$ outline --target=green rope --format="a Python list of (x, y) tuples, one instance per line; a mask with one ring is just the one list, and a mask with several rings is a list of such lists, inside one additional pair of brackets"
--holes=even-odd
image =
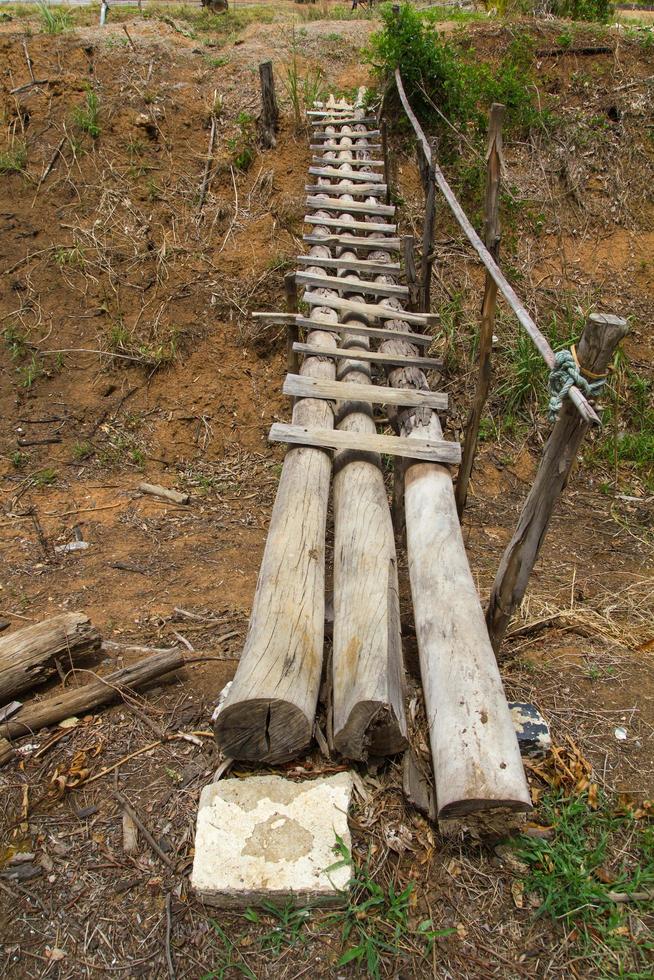
[(549, 422), (555, 422), (562, 406), (563, 401), (569, 394), (571, 387), (575, 386), (580, 389), (586, 397), (593, 397), (599, 394), (605, 383), (605, 377), (589, 382), (583, 375), (571, 350), (562, 350), (555, 353), (555, 365), (550, 373), (548, 383), (550, 392), (549, 407)]

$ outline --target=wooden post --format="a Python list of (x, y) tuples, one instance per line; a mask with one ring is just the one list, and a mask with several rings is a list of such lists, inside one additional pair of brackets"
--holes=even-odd
[(404, 272), (407, 286), (409, 290), (409, 295), (406, 307), (409, 311), (419, 312), (420, 291), (418, 282), (415, 258), (415, 240), (413, 235), (407, 235), (401, 237), (401, 245), (404, 264)]
[[(288, 325), (287, 336), (287, 358), (288, 372), (292, 374), (297, 374), (299, 367), (299, 356), (293, 346), (299, 339), (299, 330), (297, 324), (293, 323)], [(292, 314), (298, 314), (298, 297), (296, 279), (294, 272), (285, 273), (284, 281), (287, 311)]]
[[(477, 447), (479, 428), (490, 385), (492, 342), (498, 286), (486, 270), (484, 296), (482, 302), (478, 350), (478, 373), (474, 400), (468, 417), (461, 465), (459, 469), (456, 490), (457, 511), (460, 520), (465, 507), (469, 483)], [(485, 207), (484, 243), (495, 261), (498, 260), (500, 238), (499, 201), (502, 161), (502, 122), (505, 108), (502, 104), (494, 103), (490, 110)]]
[[(430, 292), (433, 256), (433, 251), (435, 220), (435, 198), (436, 188), (434, 167), (432, 161), (426, 161), (426, 167), (425, 172), (426, 184), (425, 216), (423, 230), (421, 268), (421, 289), (420, 308), (422, 312), (430, 312)], [(432, 160), (436, 159), (437, 149), (435, 141), (431, 144)]]
[(382, 151), (382, 155), (384, 166), (384, 171), (387, 186), (386, 193), (386, 204), (391, 205), (391, 179), (390, 164), (388, 148), (387, 124), (385, 119), (382, 119), (380, 125)]
[[(581, 442), (589, 427), (588, 423), (582, 419), (569, 399), (566, 399), (545, 448), (535, 480), (526, 500), (512, 539), (503, 556), (493, 586), (486, 618), (493, 649), (497, 652), (513, 613), (524, 597), (531, 573), (539, 554), (555, 504), (567, 484)], [(628, 323), (620, 317), (601, 314), (590, 314), (578, 346), (578, 359), (581, 367), (593, 375), (601, 375), (606, 371), (618, 344), (628, 331)]]
[(275, 95), (273, 70), (272, 61), (260, 63), (259, 68), (261, 90), (262, 110), (258, 120), (258, 142), (265, 149), (270, 149), (276, 146), (276, 134), (278, 126), (278, 119), (279, 113)]

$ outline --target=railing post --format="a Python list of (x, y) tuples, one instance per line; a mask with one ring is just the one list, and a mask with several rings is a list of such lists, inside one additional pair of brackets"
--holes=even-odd
[[(491, 375), (491, 356), (497, 294), (497, 286), (487, 270), (481, 312), (478, 348), (478, 374), (474, 399), (467, 421), (462, 459), (459, 469), (456, 490), (457, 513), (461, 519), (466, 504), (469, 482), (477, 449), (479, 428), (490, 385)], [(487, 158), (487, 172), (485, 202), (484, 243), (494, 260), (498, 260), (500, 237), (499, 204), (502, 162), (502, 122), (505, 108), (502, 104), (493, 103), (490, 113)]]
[[(287, 360), (288, 372), (292, 374), (297, 374), (299, 370), (299, 355), (293, 348), (294, 343), (299, 340), (299, 330), (296, 322), (288, 325), (287, 336)], [(284, 277), (284, 282), (286, 298), (286, 305), (288, 313), (294, 314), (298, 313), (298, 296), (295, 272), (287, 272)]]
[(410, 311), (415, 312), (419, 311), (420, 291), (417, 275), (415, 256), (415, 240), (413, 235), (406, 235), (401, 238), (402, 255), (403, 255), (405, 277), (409, 293), (406, 308)]
[(434, 234), (435, 228), (435, 200), (436, 188), (434, 163), (437, 156), (437, 141), (431, 141), (430, 146), (432, 156), (430, 161), (425, 157), (424, 177), (426, 198), (425, 203), (425, 213), (422, 243), (420, 311), (425, 312), (430, 312), (430, 293), (433, 257)]
[(388, 143), (387, 124), (385, 119), (381, 119), (380, 124), (382, 155), (387, 186), (386, 195), (386, 204), (390, 206), (392, 197), (391, 182), (390, 160), (388, 149)]
[[(590, 425), (582, 419), (570, 400), (566, 399), (547, 443), (532, 487), (525, 502), (514, 534), (502, 558), (491, 593), (486, 619), (493, 648), (497, 652), (513, 613), (524, 597), (531, 573), (539, 554), (555, 504), (566, 486), (582, 440)], [(604, 375), (618, 344), (628, 331), (627, 321), (619, 317), (601, 314), (591, 314), (587, 321), (578, 346), (577, 354), (580, 368), (590, 376)]]
[(279, 112), (275, 96), (273, 68), (272, 62), (270, 61), (259, 64), (262, 110), (258, 120), (258, 135), (260, 145), (265, 149), (270, 149), (276, 147), (276, 133), (278, 126), (278, 120)]

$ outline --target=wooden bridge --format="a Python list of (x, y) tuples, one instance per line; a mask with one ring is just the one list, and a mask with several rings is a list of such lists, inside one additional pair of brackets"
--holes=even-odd
[[(305, 750), (312, 740), (324, 658), (327, 519), (331, 485), (333, 496), (333, 644), (325, 673), (328, 689), (328, 739), (331, 749), (352, 760), (395, 753), (407, 746), (395, 533), (383, 475), (382, 456), (394, 457), (397, 498), (403, 509), (412, 596), (440, 819), (493, 811), (524, 811), (530, 807), (530, 798), (509, 709), (462, 539), (449, 466), (460, 462), (460, 445), (444, 439), (438, 413), (447, 409), (447, 395), (431, 390), (426, 376), (442, 367), (439, 360), (425, 356), (433, 316), (407, 308), (408, 290), (402, 279), (393, 206), (389, 204), (377, 124), (360, 105), (331, 100), (313, 110), (311, 147), (314, 152), (307, 191), (308, 254), (299, 256), (295, 278), (310, 313), (258, 314), (258, 318), (287, 324), (291, 341), (291, 364), (301, 354), (302, 366), (287, 375), (283, 390), (294, 399), (291, 424), (273, 424), (269, 439), (288, 444), (257, 587), (247, 639), (234, 681), (215, 721), (217, 740), (227, 757), (273, 763), (287, 761)], [(375, 406), (384, 405), (395, 435), (378, 434)]]

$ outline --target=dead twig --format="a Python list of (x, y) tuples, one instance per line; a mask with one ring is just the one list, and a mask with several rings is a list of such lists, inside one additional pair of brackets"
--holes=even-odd
[(175, 871), (175, 865), (168, 857), (160, 847), (140, 817), (138, 813), (125, 797), (116, 789), (110, 789), (110, 792), (131, 818), (151, 848), (160, 859), (171, 871)]

